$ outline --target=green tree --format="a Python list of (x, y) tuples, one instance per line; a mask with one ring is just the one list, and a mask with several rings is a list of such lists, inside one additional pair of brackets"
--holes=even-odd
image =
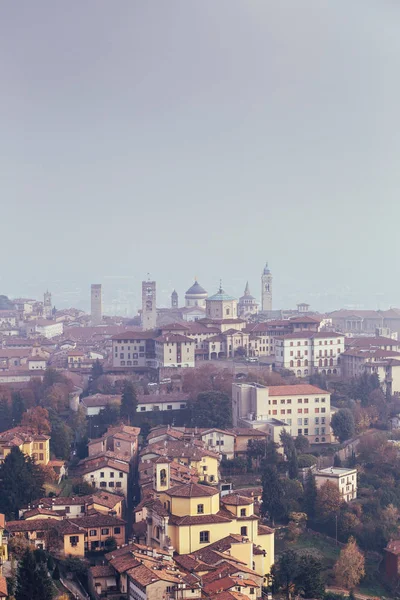
[(32, 458), (26, 456), (20, 451), (18, 447), (13, 447), (0, 466), (0, 512), (5, 513), (8, 519), (17, 518), (20, 507), (25, 506), (34, 499), (39, 498), (44, 495), (44, 474), (41, 469)]
[(20, 392), (13, 392), (12, 397), (12, 414), (13, 422), (16, 424), (20, 423), (23, 415), (26, 409), (25, 401)]
[(19, 565), (17, 576), (17, 583), (15, 596), (16, 600), (51, 600), (53, 597), (53, 586), (47, 570), (46, 564), (41, 561), (37, 562), (32, 551), (29, 548), (25, 553)]
[(294, 449), (290, 457), (289, 462), (289, 468), (288, 472), (290, 480), (291, 479), (297, 479), (299, 472), (297, 455), (297, 451)]
[(96, 359), (94, 363), (92, 364), (91, 375), (91, 380), (93, 381), (104, 374), (104, 372), (102, 364), (99, 360), (100, 359)]
[(210, 428), (215, 427), (221, 429), (226, 429), (232, 426), (232, 416), (231, 401), (228, 395), (222, 392), (216, 391), (207, 391), (199, 394), (196, 400), (188, 402), (189, 412), (191, 416), (192, 425), (204, 428)]
[(289, 460), (290, 460), (292, 454), (295, 450), (295, 445), (293, 437), (284, 429), (281, 433), (280, 435), (281, 445), (282, 443), (284, 453), (288, 461)]
[(0, 398), (0, 432), (5, 431), (11, 428), (13, 424), (12, 412), (8, 400), (5, 398)]
[(350, 409), (345, 408), (340, 410), (332, 416), (331, 423), (332, 428), (335, 436), (338, 437), (339, 441), (343, 442), (353, 437), (355, 432), (355, 424), (353, 414)]
[(111, 552), (117, 548), (117, 542), (115, 537), (111, 536), (105, 540), (105, 548), (106, 552)]
[(52, 453), (59, 459), (67, 460), (70, 458), (71, 446), (73, 439), (73, 430), (63, 421), (62, 421), (54, 411), (50, 411), (49, 415), (50, 417), (51, 431), (50, 448)]
[(271, 570), (271, 572), (273, 579), (273, 587), (275, 591), (279, 591), (281, 589), (284, 593), (287, 599), (289, 600), (295, 591), (295, 584), (296, 580), (299, 575), (299, 559), (297, 553), (289, 549), (281, 554)]
[(299, 560), (299, 569), (297, 577), (295, 578), (296, 590), (301, 593), (304, 598), (322, 598), (324, 594), (325, 588), (323, 577), (323, 568), (321, 562), (315, 558), (312, 554), (308, 553), (302, 555)]
[(294, 439), (294, 444), (296, 449), (299, 454), (305, 453), (310, 447), (310, 445), (309, 441), (307, 437), (303, 435), (299, 435)]
[(58, 563), (57, 563), (53, 572), (52, 576), (54, 580), (59, 580), (60, 578), (60, 571)]
[(342, 466), (342, 461), (339, 454), (335, 454), (334, 457), (334, 461), (333, 466), (337, 468), (343, 467)]
[(120, 414), (122, 418), (126, 419), (130, 425), (132, 423), (137, 410), (138, 405), (135, 387), (131, 381), (127, 380), (124, 383), (121, 400)]
[(0, 295), (0, 310), (14, 310), (14, 304), (10, 301), (8, 297), (4, 295)]
[(317, 490), (316, 482), (315, 481), (315, 477), (310, 468), (306, 477), (304, 488), (304, 498), (303, 502), (305, 511), (309, 518), (314, 518), (316, 510)]
[(264, 516), (268, 515), (273, 525), (276, 518), (280, 516), (284, 511), (283, 500), (284, 493), (282, 483), (275, 465), (268, 465), (263, 469), (262, 482), (262, 488), (263, 486), (261, 511)]

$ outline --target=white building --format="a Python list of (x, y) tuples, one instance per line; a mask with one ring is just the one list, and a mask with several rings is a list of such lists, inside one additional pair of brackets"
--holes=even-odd
[(171, 367), (176, 367), (191, 368), (195, 367), (195, 342), (191, 338), (178, 334), (167, 333), (160, 336), (155, 339), (155, 354), (158, 368)]
[(88, 482), (93, 488), (102, 489), (106, 489), (113, 492), (122, 492), (126, 499), (128, 488), (128, 479), (130, 470), (129, 463), (120, 459), (106, 456), (100, 456), (99, 458), (89, 457), (79, 463), (80, 472), (84, 480)]
[(113, 367), (151, 367), (155, 368), (157, 365), (155, 358), (154, 347), (154, 331), (130, 331), (122, 333), (120, 333), (112, 337), (112, 353)]
[(339, 490), (342, 498), (346, 503), (357, 498), (357, 469), (351, 469), (331, 467), (320, 470), (315, 473), (315, 479), (317, 488), (319, 488), (328, 481), (334, 484)]
[(179, 392), (175, 393), (165, 394), (151, 394), (138, 396), (138, 401), (137, 412), (147, 412), (166, 411), (181, 410), (185, 409), (190, 395)]
[(250, 427), (268, 431), (271, 421), (275, 420), (285, 423), (285, 428), (292, 436), (303, 435), (307, 437), (311, 443), (331, 443), (331, 437), (330, 422), (331, 418), (330, 395), (327, 391), (308, 384), (275, 386), (268, 387), (253, 383), (236, 383), (232, 383), (232, 413), (234, 426)]
[(308, 331), (307, 330), (290, 333), (275, 339), (275, 363), (277, 368), (292, 370), (299, 377), (303, 377), (315, 373), (331, 374), (340, 375), (340, 356), (344, 351), (344, 335), (326, 331), (322, 332)]
[(36, 323), (35, 329), (37, 333), (48, 339), (59, 336), (63, 335), (63, 323), (45, 319), (38, 319)]

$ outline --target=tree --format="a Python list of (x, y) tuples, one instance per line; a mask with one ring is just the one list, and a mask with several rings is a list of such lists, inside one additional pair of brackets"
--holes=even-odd
[(314, 473), (309, 468), (306, 478), (304, 489), (304, 508), (309, 518), (314, 518), (316, 512), (317, 488)]
[(231, 401), (228, 395), (218, 391), (210, 391), (200, 393), (195, 400), (188, 403), (189, 412), (191, 416), (192, 425), (204, 428), (213, 428), (226, 429), (232, 426), (232, 416)]
[(12, 518), (17, 518), (20, 507), (25, 506), (34, 499), (39, 498), (44, 495), (44, 475), (41, 469), (32, 458), (26, 456), (20, 451), (18, 447), (13, 447), (0, 466), (0, 512), (5, 513), (8, 520)]
[(32, 551), (28, 549), (23, 556), (18, 569), (17, 580), (16, 595), (15, 596), (16, 600), (51, 600), (53, 597), (53, 588), (51, 580), (48, 573), (46, 564), (41, 561), (37, 561)]
[(11, 428), (13, 424), (12, 413), (9, 402), (6, 398), (0, 398), (0, 432), (5, 431)]
[(312, 554), (306, 553), (301, 556), (299, 560), (299, 568), (297, 577), (295, 579), (296, 590), (301, 592), (304, 598), (320, 598), (323, 596), (325, 589), (322, 572), (323, 568), (321, 562), (315, 558)]
[(262, 488), (263, 486), (261, 512), (264, 516), (268, 514), (273, 525), (276, 518), (282, 514), (283, 510), (283, 487), (277, 469), (275, 465), (267, 465), (264, 469), (262, 477)]
[(38, 434), (50, 434), (51, 428), (49, 420), (49, 412), (44, 408), (37, 406), (24, 413), (22, 417), (21, 425), (28, 428)]
[(102, 363), (97, 358), (94, 363), (92, 365), (91, 374), (91, 378), (93, 382), (95, 380), (104, 374)]
[(299, 468), (309, 468), (313, 466), (317, 463), (317, 459), (314, 455), (310, 454), (300, 454), (298, 457), (298, 464)]
[(20, 423), (24, 413), (26, 409), (26, 402), (24, 398), (20, 392), (12, 392), (12, 416), (14, 424)]
[(272, 568), (271, 572), (273, 579), (273, 587), (275, 591), (282, 589), (285, 594), (287, 599), (290, 600), (291, 596), (295, 591), (295, 582), (299, 574), (299, 562), (298, 555), (293, 550), (289, 550), (282, 553)]
[(111, 536), (105, 540), (105, 548), (106, 552), (111, 552), (117, 548), (117, 542), (115, 537)]
[(339, 454), (335, 454), (334, 457), (334, 461), (333, 466), (337, 468), (343, 467), (342, 466), (342, 461)]
[(354, 418), (352, 413), (350, 409), (345, 408), (340, 410), (332, 416), (331, 423), (332, 428), (335, 436), (342, 442), (349, 439), (353, 437), (355, 432), (355, 427)]
[(309, 441), (306, 436), (302, 435), (298, 435), (294, 440), (294, 444), (296, 449), (299, 454), (303, 454), (304, 453), (309, 449), (310, 445)]
[(4, 295), (0, 295), (0, 310), (14, 310), (14, 305), (10, 299), (6, 296)]
[(132, 382), (127, 379), (124, 383), (122, 394), (121, 401), (120, 413), (121, 417), (127, 419), (130, 425), (133, 421), (134, 416), (136, 413), (138, 404), (136, 394), (135, 388)]
[(290, 480), (291, 479), (297, 479), (299, 472), (297, 454), (297, 450), (296, 452), (295, 448), (291, 455), (289, 461), (289, 468), (288, 472)]
[(317, 490), (316, 509), (317, 517), (323, 521), (328, 520), (333, 516), (338, 514), (342, 501), (339, 489), (331, 481), (327, 481)]
[(359, 549), (354, 538), (352, 536), (345, 547), (341, 550), (339, 558), (334, 567), (335, 576), (339, 584), (348, 589), (353, 589), (365, 575), (365, 561), (363, 553)]
[(53, 572), (52, 576), (54, 580), (59, 580), (60, 578), (60, 571), (58, 563), (57, 563)]
[(280, 435), (281, 445), (282, 443), (284, 453), (288, 461), (290, 458), (292, 454), (295, 450), (295, 445), (293, 437), (284, 429), (283, 429)]
[(73, 480), (72, 491), (75, 494), (79, 496), (83, 496), (93, 494), (93, 488), (87, 481), (78, 479)]
[(50, 414), (51, 431), (50, 448), (52, 453), (59, 459), (68, 460), (70, 457), (71, 445), (73, 438), (73, 431), (66, 423), (59, 418), (55, 411), (51, 411)]

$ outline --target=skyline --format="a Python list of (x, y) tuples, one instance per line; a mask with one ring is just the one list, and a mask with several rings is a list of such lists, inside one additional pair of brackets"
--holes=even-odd
[[(397, 250), (397, 236), (400, 141), (396, 126), (398, 120), (400, 49), (397, 29), (400, 7), (391, 1), (356, 0), (346, 8), (332, 1), (306, 0), (300, 5), (254, 0), (250, 2), (195, 2), (143, 3), (121, 0), (117, 7), (101, 0), (58, 6), (48, 0), (3, 3), (0, 9), (0, 44), (2, 76), (0, 83), (0, 174), (2, 187), (0, 253), (0, 294), (40, 296), (48, 286), (55, 299), (79, 290), (79, 303), (88, 308), (91, 282), (117, 283), (107, 276), (132, 275), (121, 288), (140, 297), (140, 283), (150, 271), (160, 290), (177, 289), (181, 297), (196, 276), (211, 294), (221, 278), (228, 292), (240, 296), (248, 279), (254, 296), (259, 297), (259, 276), (265, 260), (269, 260), (274, 277), (274, 306), (287, 308), (304, 301), (320, 312), (351, 304), (371, 308), (400, 305), (400, 284), (390, 263)], [(167, 305), (167, 293), (159, 302)]]

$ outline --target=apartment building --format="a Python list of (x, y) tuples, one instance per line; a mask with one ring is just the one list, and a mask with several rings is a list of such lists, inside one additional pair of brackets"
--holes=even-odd
[(124, 457), (117, 456), (112, 452), (107, 452), (98, 456), (91, 456), (80, 461), (79, 466), (79, 472), (83, 479), (93, 486), (93, 488), (101, 489), (105, 489), (122, 493), (126, 499), (128, 490), (128, 481), (130, 470), (129, 460)]
[(357, 498), (357, 469), (351, 469), (331, 467), (317, 471), (315, 474), (315, 479), (317, 487), (319, 488), (328, 481), (334, 484), (339, 490), (342, 498), (346, 503)]
[(195, 366), (195, 342), (188, 337), (178, 334), (171, 334), (167, 333), (155, 338), (155, 352), (157, 367), (162, 368), (169, 367), (190, 368)]
[(324, 332), (302, 330), (294, 332), (275, 339), (275, 364), (278, 369), (287, 369), (295, 372), (298, 377), (303, 377), (315, 373), (340, 375), (340, 367), (341, 355), (344, 351), (344, 344), (345, 340), (344, 335), (333, 332), (324, 331)]
[(14, 428), (0, 433), (0, 462), (2, 462), (11, 451), (12, 447), (17, 447), (26, 455), (34, 459), (39, 464), (47, 465), (50, 459), (50, 436), (35, 433), (24, 427), (16, 427)]
[(112, 337), (112, 353), (113, 367), (143, 367), (157, 368), (157, 363), (155, 354), (154, 339), (155, 335), (153, 331), (130, 331), (119, 333)]
[(308, 437), (310, 443), (331, 443), (330, 419), (331, 421), (330, 393), (317, 387), (307, 384), (275, 386), (264, 386), (254, 383), (236, 383), (232, 383), (232, 406), (233, 422), (235, 426), (251, 427), (268, 431), (268, 427), (276, 420), (283, 422), (278, 426), (284, 428), (294, 437), (301, 435)]

